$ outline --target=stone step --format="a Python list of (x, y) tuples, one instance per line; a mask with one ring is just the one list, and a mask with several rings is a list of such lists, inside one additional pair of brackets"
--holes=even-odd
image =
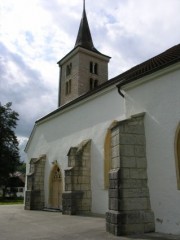
[(62, 209), (50, 208), (44, 208), (43, 211), (52, 212), (62, 212)]

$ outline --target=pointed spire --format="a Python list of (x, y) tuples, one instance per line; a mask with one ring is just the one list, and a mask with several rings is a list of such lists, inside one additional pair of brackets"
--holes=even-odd
[(85, 11), (85, 0), (83, 0), (83, 11)]
[(93, 51), (97, 51), (94, 47), (89, 26), (86, 14), (85, 5), (85, 0), (83, 0), (83, 12), (78, 33), (75, 45), (75, 47), (79, 46), (90, 50)]

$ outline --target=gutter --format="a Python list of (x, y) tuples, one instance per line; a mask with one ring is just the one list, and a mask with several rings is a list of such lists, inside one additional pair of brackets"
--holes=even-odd
[(120, 95), (121, 96), (124, 98), (125, 98), (125, 95), (122, 93), (121, 86), (124, 84), (120, 85), (122, 84), (118, 84), (116, 87), (118, 88), (118, 92)]

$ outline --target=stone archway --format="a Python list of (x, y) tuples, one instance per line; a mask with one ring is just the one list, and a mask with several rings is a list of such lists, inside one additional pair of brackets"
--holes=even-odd
[(62, 194), (63, 190), (62, 183), (62, 176), (61, 171), (58, 165), (57, 164), (52, 168), (50, 176), (49, 193), (49, 204), (51, 208), (58, 209), (62, 209)]

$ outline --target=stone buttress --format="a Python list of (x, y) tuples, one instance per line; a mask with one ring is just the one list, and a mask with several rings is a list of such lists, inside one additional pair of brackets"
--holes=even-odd
[(144, 114), (141, 114), (134, 116), (130, 119), (120, 122), (117, 126), (112, 129), (112, 153), (111, 164), (112, 168), (109, 174), (109, 179), (110, 183), (109, 190), (109, 210), (106, 214), (106, 230), (111, 233), (118, 236), (121, 235), (126, 235), (130, 234), (151, 232), (155, 231), (154, 215), (151, 209), (148, 185), (147, 169), (146, 150), (144, 122)]
[(68, 167), (65, 171), (65, 191), (62, 195), (62, 213), (68, 215), (83, 214), (87, 214), (91, 212), (91, 158), (90, 154), (91, 146), (91, 140), (86, 140), (82, 142), (76, 147), (71, 147), (68, 154)]
[(25, 193), (25, 209), (28, 210), (42, 210), (44, 207), (44, 172), (46, 159), (46, 155), (43, 155), (38, 158), (35, 158), (31, 159), (30, 164), (30, 171), (28, 175), (27, 173), (27, 189)]

